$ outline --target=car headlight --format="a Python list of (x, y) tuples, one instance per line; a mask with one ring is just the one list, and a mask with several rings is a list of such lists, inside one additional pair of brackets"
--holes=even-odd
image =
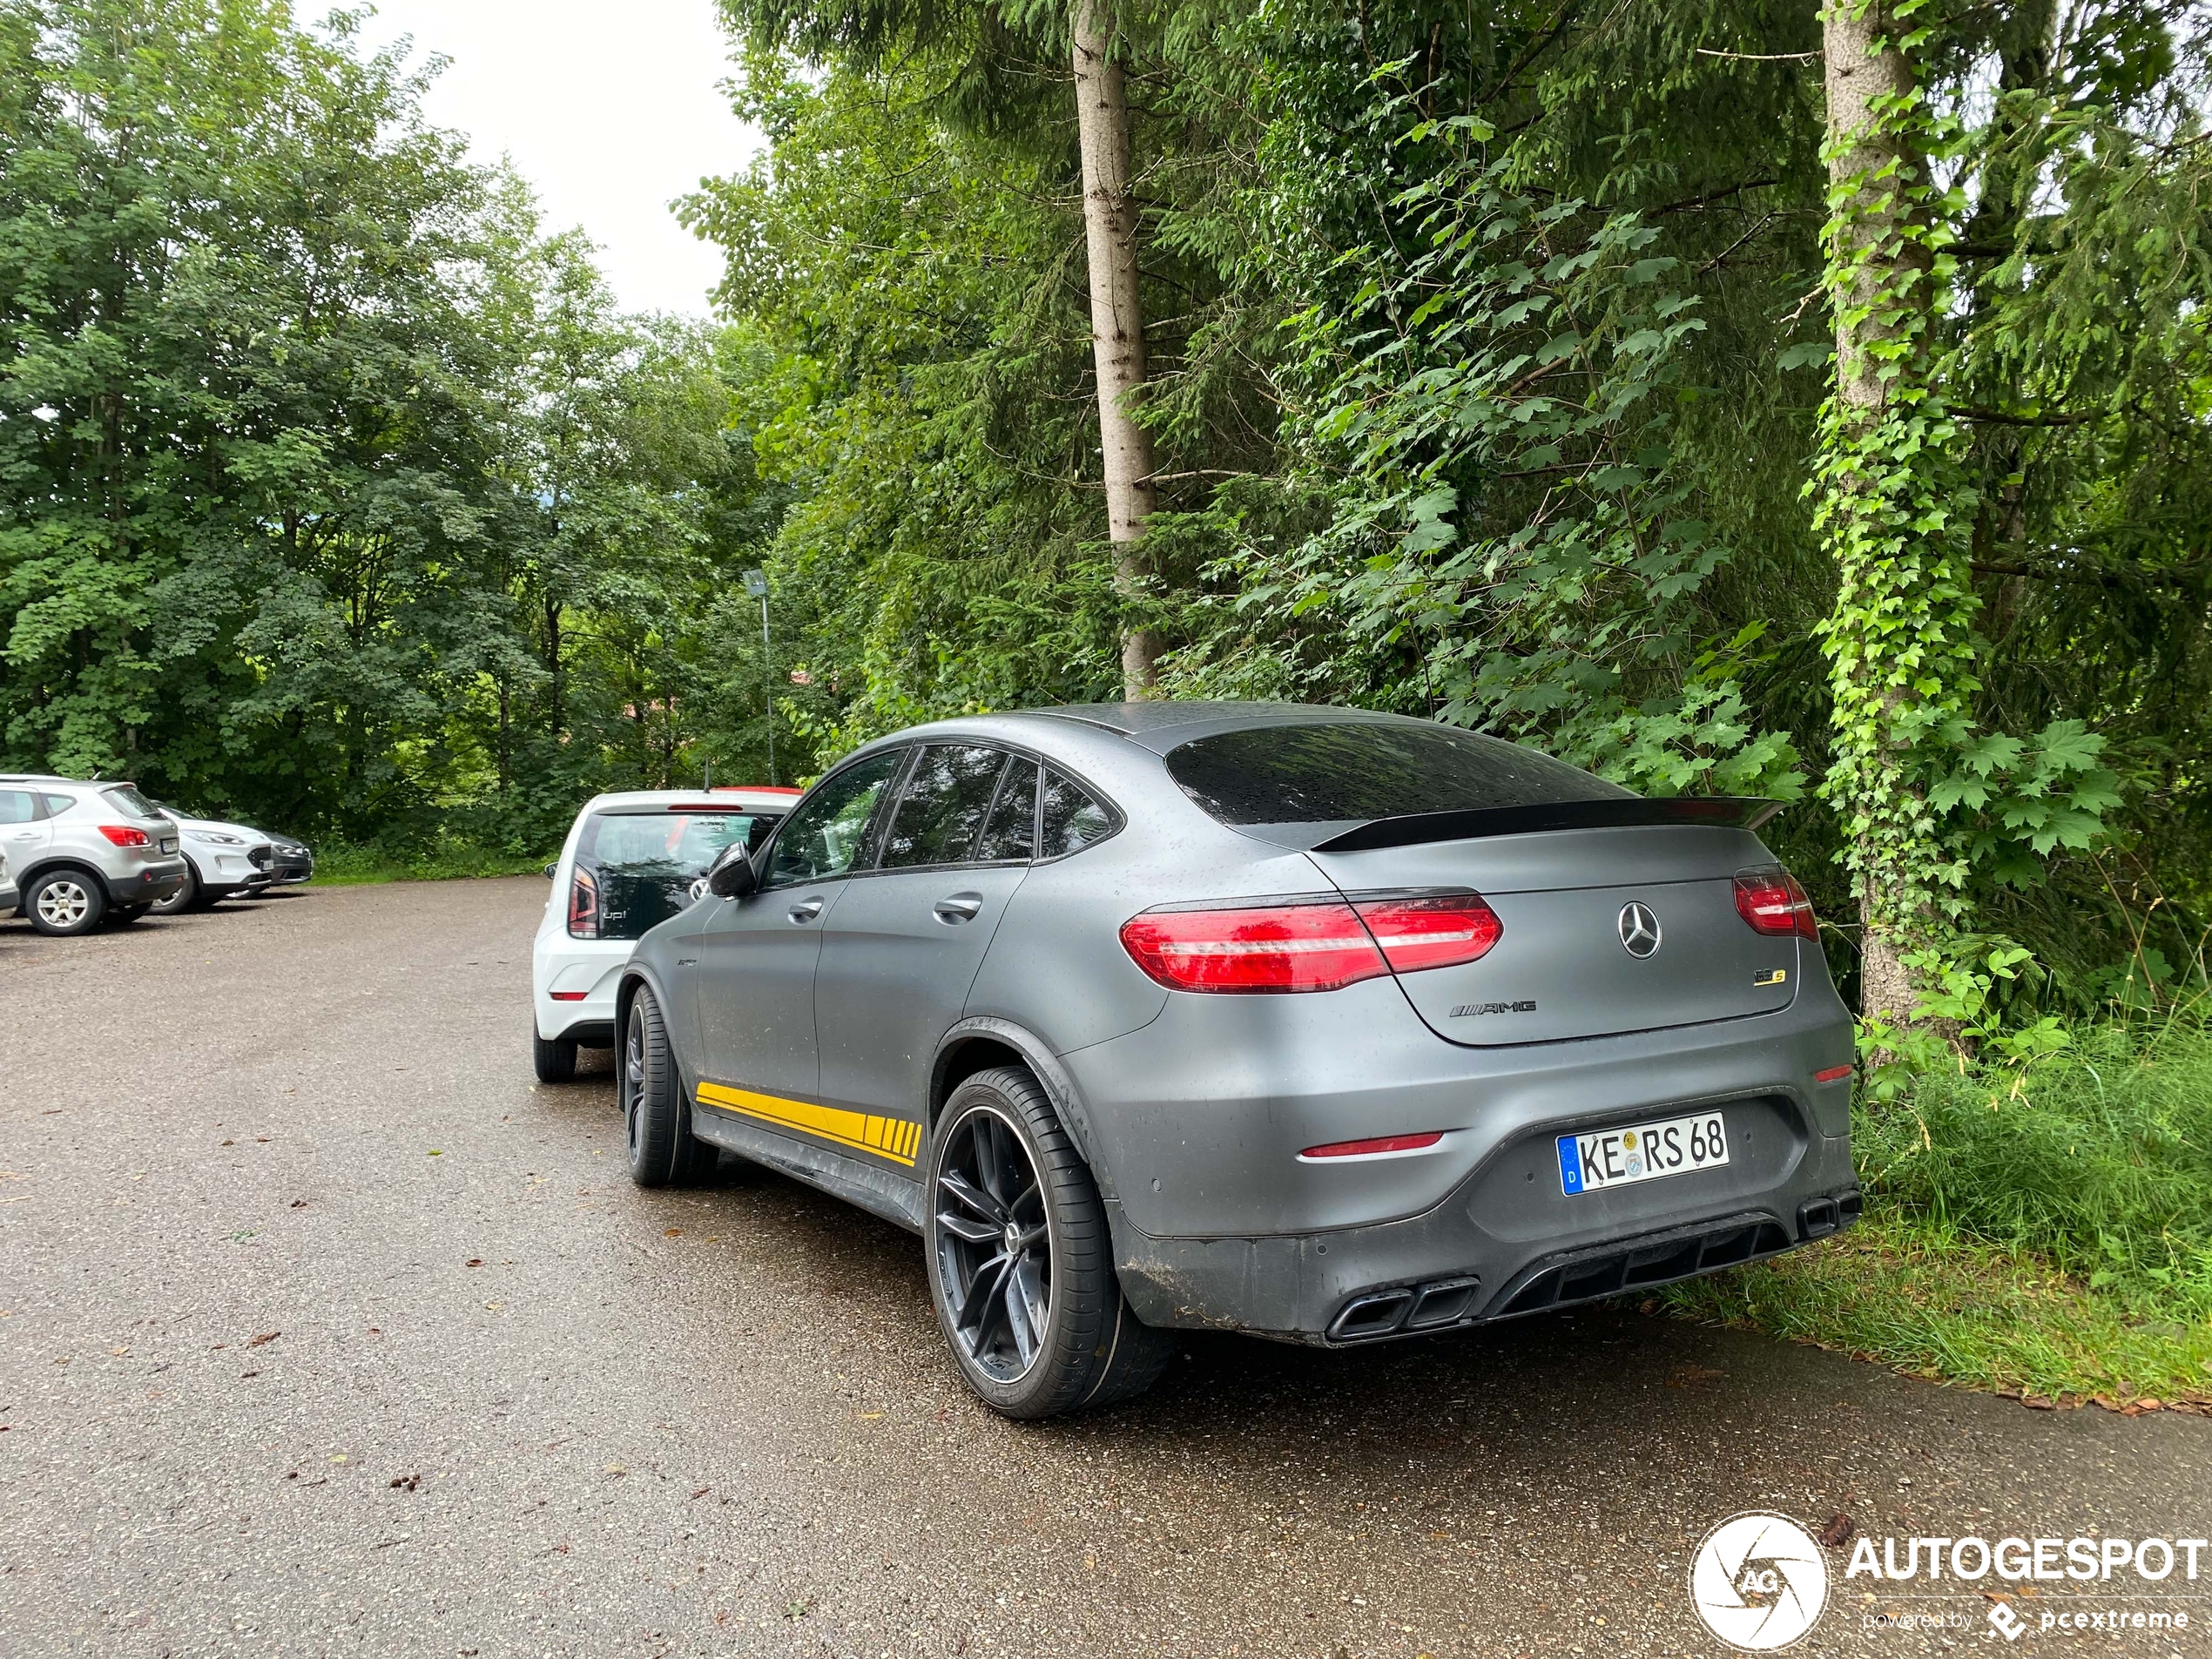
[(244, 845), (243, 838), (227, 833), (187, 829), (183, 832), (186, 839), (197, 842), (228, 846)]

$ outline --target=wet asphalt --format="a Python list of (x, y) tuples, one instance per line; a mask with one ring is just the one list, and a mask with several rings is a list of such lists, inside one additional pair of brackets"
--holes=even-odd
[[(307, 891), (65, 941), (0, 925), (0, 1654), (790, 1655), (1589, 1656), (1720, 1652), (1688, 1606), (1685, 1565), (1703, 1531), (1733, 1511), (1762, 1507), (1882, 1534), (2204, 1534), (2212, 1503), (2212, 1420), (2032, 1411), (1759, 1338), (1604, 1309), (1366, 1352), (1318, 1353), (1214, 1335), (1194, 1339), (1161, 1387), (1132, 1407), (1042, 1426), (1004, 1424), (974, 1404), (941, 1351), (915, 1240), (822, 1195), (731, 1160), (704, 1190), (644, 1193), (626, 1181), (609, 1076), (536, 1088), (527, 1054), (529, 943), (546, 889), (528, 880)], [(2211, 1652), (2212, 1599), (2185, 1635), (1994, 1637), (1982, 1595), (1900, 1597), (1841, 1574), (1828, 1613), (1797, 1652)], [(1952, 1634), (1869, 1629), (1881, 1612), (1961, 1613)]]

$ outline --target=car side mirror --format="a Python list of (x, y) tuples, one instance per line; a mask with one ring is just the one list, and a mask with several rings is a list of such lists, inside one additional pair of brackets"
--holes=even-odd
[(545, 865), (543, 871), (543, 877), (550, 880), (554, 878), (557, 870), (558, 860)]
[(743, 844), (732, 842), (723, 849), (711, 867), (706, 878), (707, 889), (717, 897), (726, 899), (740, 899), (756, 891), (760, 882)]

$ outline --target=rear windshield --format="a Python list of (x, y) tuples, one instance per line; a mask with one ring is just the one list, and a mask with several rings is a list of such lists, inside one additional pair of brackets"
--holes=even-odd
[(103, 789), (102, 793), (107, 800), (126, 814), (141, 819), (154, 819), (163, 815), (158, 808), (132, 785), (118, 785)]
[(782, 813), (738, 812), (695, 813), (648, 810), (596, 813), (584, 823), (577, 850), (576, 866), (591, 872), (598, 881), (602, 938), (636, 938), (691, 903), (691, 885), (705, 873), (724, 846), (737, 841), (751, 851), (760, 846)]
[(1189, 796), (1218, 821), (1233, 826), (1340, 826), (1420, 813), (1627, 799), (1634, 793), (1527, 747), (1448, 726), (1407, 722), (1339, 722), (1252, 727), (1197, 739), (1170, 750), (1165, 758), (1170, 773)]

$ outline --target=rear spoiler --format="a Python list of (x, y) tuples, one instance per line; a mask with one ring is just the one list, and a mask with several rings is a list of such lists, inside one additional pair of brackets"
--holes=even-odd
[(1327, 839), (1308, 850), (1321, 853), (1345, 853), (1452, 840), (1565, 830), (1691, 824), (1755, 831), (1781, 810), (1785, 802), (1761, 798), (1677, 797), (1666, 799), (1625, 799), (1572, 801), (1542, 805), (1417, 813), (1375, 819)]

